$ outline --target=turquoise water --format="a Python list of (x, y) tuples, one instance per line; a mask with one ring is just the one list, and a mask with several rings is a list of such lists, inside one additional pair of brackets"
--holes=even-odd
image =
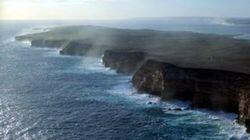
[(58, 54), (58, 50), (30, 48), (28, 43), (17, 42), (13, 40), (14, 36), (34, 26), (34, 25), (27, 26), (23, 26), (9, 30), (2, 31), (0, 47), (0, 139), (105, 139), (109, 140), (114, 139), (136, 139), (140, 140), (167, 139), (171, 140), (180, 139), (190, 139), (194, 140), (207, 139), (211, 140), (238, 139), (248, 139), (249, 136), (245, 133), (245, 128), (238, 125), (234, 122), (236, 115), (219, 112), (215, 112), (203, 110), (169, 111), (169, 108), (186, 107), (188, 103), (177, 101), (173, 101), (165, 102), (156, 97), (145, 94), (138, 94), (133, 88), (130, 82), (131, 76), (126, 76), (122, 74), (118, 74), (113, 71), (103, 67), (100, 58), (61, 56)]

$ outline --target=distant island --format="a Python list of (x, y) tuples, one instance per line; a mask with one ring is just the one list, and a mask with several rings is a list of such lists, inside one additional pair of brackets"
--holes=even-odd
[(22, 41), (27, 40), (31, 42), (31, 47), (44, 47), (60, 49), (60, 54), (65, 55), (72, 55), (98, 57), (102, 57), (104, 65), (125, 74), (132, 74), (133, 76), (131, 80), (135, 88), (140, 92), (145, 92), (159, 96), (164, 100), (178, 99), (192, 102), (191, 108), (206, 108), (214, 110), (221, 110), (238, 114), (238, 123), (246, 125), (248, 133), (250, 130), (250, 52), (250, 40), (235, 39), (231, 36), (227, 36), (212, 34), (204, 34), (189, 32), (161, 31), (150, 30), (144, 29), (140, 30), (120, 29), (111, 28), (96, 26), (69, 26), (53, 28), (46, 32), (17, 36), (15, 40)]

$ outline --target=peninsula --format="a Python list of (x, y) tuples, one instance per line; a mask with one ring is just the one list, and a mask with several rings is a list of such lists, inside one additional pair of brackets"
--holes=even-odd
[(116, 70), (121, 73), (134, 75), (131, 80), (135, 88), (140, 92), (146, 92), (160, 97), (164, 100), (176, 99), (190, 101), (193, 108), (206, 108), (214, 110), (221, 110), (238, 114), (238, 122), (246, 126), (249, 133), (250, 131), (250, 52), (250, 40), (234, 39), (233, 36), (227, 36), (211, 34), (204, 34), (189, 32), (159, 31), (142, 29), (142, 30), (119, 29), (95, 26), (70, 26), (68, 27), (61, 27), (53, 28), (46, 32), (40, 33), (17, 36), (16, 40), (20, 41), (27, 40), (31, 42), (31, 47), (41, 47), (56, 48), (60, 50), (60, 54), (65, 55), (72, 55), (98, 57), (102, 56), (104, 65)]

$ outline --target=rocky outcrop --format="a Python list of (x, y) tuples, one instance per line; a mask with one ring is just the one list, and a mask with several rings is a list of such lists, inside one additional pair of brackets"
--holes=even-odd
[(146, 57), (146, 54), (143, 52), (130, 51), (114, 50), (108, 50), (104, 52), (103, 61), (105, 67), (109, 67), (112, 69), (118, 70), (117, 71), (117, 72), (122, 73), (130, 74), (135, 72), (144, 61)]
[(87, 54), (88, 52), (92, 47), (92, 45), (90, 44), (81, 43), (74, 41), (71, 42), (64, 48), (60, 51), (60, 54), (65, 55), (75, 55), (82, 56)]
[[(148, 60), (135, 74), (132, 80), (133, 84), (139, 91), (144, 92), (148, 92), (160, 96), (164, 99), (174, 99), (189, 100), (192, 102), (192, 106), (198, 108), (208, 108), (218, 110), (222, 110), (230, 112), (238, 113), (239, 111), (238, 105), (240, 101), (239, 95), (245, 80), (250, 80), (250, 76), (245, 74), (217, 70), (199, 69), (191, 69), (178, 67), (170, 64), (165, 63), (152, 60)], [(250, 93), (248, 89), (246, 93)]]
[(242, 84), (243, 84), (246, 77), (250, 78), (250, 76), (244, 74), (225, 71), (214, 70), (186, 69), (188, 73), (188, 80), (192, 78), (195, 82), (194, 94), (193, 96), (192, 103), (193, 107), (202, 108), (208, 108), (222, 110), (229, 112), (239, 113), (239, 107), (238, 109), (239, 101), (239, 95), (241, 88)]
[[(250, 132), (250, 82), (250, 76), (245, 74), (216, 70), (208, 70), (215, 69), (227, 70), (246, 73), (250, 74), (249, 47), (250, 42), (246, 40), (233, 39), (227, 36), (214, 35), (210, 34), (203, 34), (184, 32), (167, 32), (148, 30), (128, 30), (86, 26), (84, 27), (72, 27), (62, 28), (60, 32), (53, 31), (16, 37), (16, 40), (24, 41), (29, 40), (34, 47), (64, 48), (59, 53), (67, 55), (81, 55), (101, 53), (108, 49), (114, 49), (104, 52), (103, 62), (106, 66), (123, 73), (135, 73), (132, 80), (134, 86), (141, 92), (147, 92), (161, 97), (164, 99), (177, 99), (192, 101), (192, 107), (213, 109), (239, 113), (239, 123), (245, 124)], [(62, 39), (69, 38), (74, 40), (69, 43)], [(159, 60), (173, 63), (170, 64), (161, 62), (154, 60)], [(56, 38), (60, 40), (48, 40), (51, 38)], [(198, 69), (183, 68), (187, 66)], [(128, 50), (128, 48), (138, 50), (134, 51)], [(155, 59), (149, 60), (145, 62), (146, 58)], [(80, 31), (75, 34), (71, 34), (76, 31)], [(178, 64), (181, 68), (172, 64)], [(126, 51), (116, 49), (127, 49)], [(95, 44), (94, 48), (91, 44)], [(104, 47), (99, 45), (105, 45)]]
[(189, 95), (192, 94), (192, 90), (189, 90), (194, 88), (194, 82), (185, 80), (186, 78), (185, 71), (173, 65), (152, 60), (147, 60), (141, 67), (134, 75), (132, 80), (133, 84), (138, 90), (139, 91), (144, 92), (148, 92), (152, 94), (160, 96), (166, 99), (178, 98), (186, 100), (191, 100), (193, 96)]
[(247, 127), (247, 131), (250, 132), (250, 75), (219, 70), (197, 69), (182, 68), (166, 63), (153, 60), (147, 60), (141, 67), (134, 75), (132, 80), (134, 87), (138, 89), (138, 91), (143, 92), (147, 92), (161, 97), (164, 99), (177, 99), (188, 100), (192, 102), (192, 107), (199, 108), (206, 108), (218, 110), (222, 110), (236, 113), (239, 115), (238, 119), (239, 123), (244, 125)]
[(61, 49), (60, 52), (60, 54), (65, 55), (76, 55), (81, 56), (86, 55), (87, 52), (92, 48), (92, 44), (84, 43), (80, 42), (82, 41), (77, 41), (59, 40), (49, 40), (37, 39), (33, 39), (31, 42), (31, 46), (34, 47), (39, 47), (56, 48)]
[(31, 46), (34, 47), (40, 47), (55, 48), (60, 48), (64, 47), (64, 45), (69, 41), (63, 40), (46, 40), (40, 39), (36, 39), (31, 41)]
[(249, 132), (250, 134), (250, 91), (249, 93), (250, 89), (250, 82), (247, 80), (245, 80), (245, 83), (246, 84), (242, 85), (239, 96), (240, 96), (239, 99), (239, 117), (238, 117), (240, 125), (241, 124), (245, 124), (246, 128), (247, 128), (247, 132)]

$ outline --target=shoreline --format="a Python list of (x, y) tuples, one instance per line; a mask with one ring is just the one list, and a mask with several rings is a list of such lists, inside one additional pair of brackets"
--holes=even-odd
[[(211, 69), (194, 68), (189, 70), (186, 68), (176, 66), (163, 61), (159, 61), (157, 55), (152, 57), (152, 55), (144, 54), (144, 51), (129, 48), (125, 50), (120, 49), (96, 47), (98, 48), (102, 48), (98, 54), (94, 54), (96, 55), (104, 54), (103, 61), (104, 66), (115, 70), (119, 73), (129, 74), (133, 74), (131, 81), (134, 87), (140, 92), (147, 92), (148, 94), (152, 94), (166, 100), (179, 99), (186, 101), (190, 101), (197, 105), (192, 105), (192, 108), (203, 108), (227, 111), (237, 113), (239, 117), (238, 118), (239, 124), (245, 124), (248, 132), (250, 131), (250, 125), (248, 122), (250, 119), (248, 109), (249, 99), (250, 95), (248, 93), (249, 91), (248, 82), (250, 82), (248, 74), (226, 71), (222, 71)], [(75, 43), (71, 41), (63, 40), (33, 40), (30, 34), (27, 39), (26, 36), (20, 37), (16, 37), (16, 41), (31, 40), (31, 46), (55, 48), (56, 49), (61, 49), (59, 54), (68, 55), (73, 55), (84, 56), (92, 53), (87, 52), (94, 47), (91, 43), (81, 44), (82, 41)], [(70, 50), (63, 51), (65, 48), (70, 48)], [(221, 85), (225, 89), (220, 90)], [(215, 100), (210, 98), (214, 96), (215, 96)], [(244, 78), (238, 82), (234, 82), (238, 80)], [(72, 47), (76, 49), (71, 50)], [(230, 91), (232, 95), (228, 94)], [(213, 104), (216, 106), (210, 105), (208, 104)], [(209, 77), (206, 77), (207, 73)], [(225, 97), (228, 99), (223, 99)]]
[[(189, 103), (179, 100), (172, 100), (168, 101), (160, 99), (160, 97), (146, 93), (141, 94), (141, 93), (131, 93), (127, 94), (114, 94), (116, 95), (132, 102), (140, 106), (149, 107), (151, 108), (158, 107), (162, 108), (163, 111), (168, 114), (178, 114), (182, 112), (185, 114), (190, 112), (197, 113), (202, 116), (222, 121), (227, 124), (232, 125), (233, 130), (234, 129), (238, 131), (236, 132), (229, 137), (233, 138), (244, 138), (248, 136), (248, 135), (249, 134), (245, 133), (246, 128), (242, 125), (239, 125), (236, 121), (236, 116), (237, 114), (220, 111), (216, 111), (207, 109), (191, 109), (187, 110), (184, 108), (187, 108)], [(132, 78), (132, 75), (127, 75), (122, 73), (118, 73), (113, 69), (112, 69), (105, 67), (101, 61), (101, 56), (98, 60), (105, 70), (106, 68), (107, 74), (120, 74), (124, 75), (126, 82), (124, 83), (130, 82), (131, 86), (130, 78)], [(115, 86), (107, 92), (113, 92), (113, 90), (118, 90), (120, 91), (120, 86), (124, 86), (123, 85), (119, 85), (118, 87)], [(82, 58), (79, 56), (67, 56), (63, 55), (63, 56), (58, 53), (57, 52), (57, 57), (77, 57)], [(182, 108), (182, 110), (181, 111), (178, 109)], [(113, 96), (113, 93), (109, 93), (112, 94)]]

